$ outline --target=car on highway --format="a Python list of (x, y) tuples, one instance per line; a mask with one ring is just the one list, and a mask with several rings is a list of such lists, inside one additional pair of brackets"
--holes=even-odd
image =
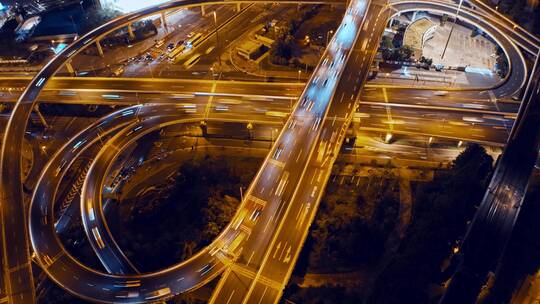
[(446, 96), (448, 93), (448, 91), (434, 91), (433, 94), (437, 96)]
[(171, 289), (169, 287), (165, 287), (155, 291), (148, 293), (145, 298), (146, 300), (150, 300), (153, 299), (167, 295), (171, 293)]
[(189, 69), (199, 61), (201, 57), (201, 55), (202, 54), (198, 53), (194, 55), (189, 59), (185, 62), (184, 61), (183, 67), (184, 65), (185, 69)]
[(139, 292), (137, 291), (121, 290), (114, 296), (117, 298), (135, 298), (139, 296)]
[(114, 70), (113, 69), (112, 76), (116, 76), (117, 77), (121, 75), (122, 75), (122, 74), (124, 71), (124, 67), (120, 66), (122, 67), (119, 67)]
[(158, 48), (160, 47), (165, 43), (165, 39), (160, 39), (159, 41), (158, 39), (155, 43), (154, 47)]
[(215, 48), (215, 46), (210, 46), (207, 50), (206, 48), (205, 54), (207, 55), (211, 53)]

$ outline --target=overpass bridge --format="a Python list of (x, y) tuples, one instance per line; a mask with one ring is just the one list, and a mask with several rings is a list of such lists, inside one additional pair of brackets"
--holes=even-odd
[(540, 116), (540, 67), (537, 60), (530, 84), (527, 89), (515, 124), (506, 145), (504, 152), (498, 161), (491, 181), (460, 248), (459, 265), (451, 280), (441, 303), (474, 303), (487, 277), (489, 271), (497, 272), (499, 263), (502, 258), (523, 204), (526, 199), (531, 174), (537, 161), (540, 148), (540, 130), (538, 123)]
[[(349, 124), (358, 103), (357, 97), (364, 82), (366, 73), (387, 20), (395, 12), (417, 9), (435, 10), (439, 12), (455, 12), (456, 6), (444, 1), (439, 4), (425, 1), (394, 3), (389, 7), (382, 1), (352, 1), (341, 27), (343, 37), (337, 34), (323, 59), (339, 60), (339, 68), (323, 61), (314, 75), (327, 78), (322, 86), (319, 79), (312, 78), (284, 129), (259, 173), (261, 175), (272, 167), (271, 155), (280, 149), (280, 142), (289, 143), (291, 133), (297, 138), (305, 138), (304, 149), (298, 150), (304, 160), (299, 164), (290, 163), (289, 159), (277, 160), (281, 170), (273, 185), (284, 189), (276, 192), (283, 196), (286, 191), (288, 204), (279, 211), (280, 199), (268, 205), (268, 210), (278, 211), (276, 219), (266, 214), (266, 222), (273, 221), (275, 233), (259, 241), (268, 243), (251, 245), (265, 247), (264, 252), (258, 253), (259, 262), (255, 269), (242, 268), (252, 261), (239, 259), (242, 273), (250, 286), (245, 290), (235, 289), (239, 283), (225, 277), (213, 297), (212, 302), (227, 296), (242, 295), (233, 301), (240, 303), (259, 296), (261, 300), (272, 302), (280, 297), (282, 285), (287, 281), (314, 214), (333, 161), (343, 136), (342, 131)], [(66, 49), (54, 59), (31, 81), (15, 106), (5, 137), (2, 153), (0, 182), (4, 236), (3, 241), (4, 259), (8, 296), (12, 303), (31, 303), (34, 297), (23, 203), (20, 183), (12, 176), (20, 176), (20, 159), (18, 155), (29, 115), (34, 107), (43, 88), (58, 69), (88, 45), (97, 42), (108, 33), (140, 18), (179, 7), (199, 5), (203, 3), (223, 3), (224, 2), (187, 1), (174, 1), (120, 17), (84, 36)], [(127, 289), (111, 289), (111, 282), (127, 282), (125, 276), (103, 274), (87, 269), (75, 261), (67, 268), (65, 263), (72, 258), (61, 250), (55, 255), (41, 255), (34, 240), (32, 244), (45, 271), (60, 285), (81, 297), (106, 302), (139, 302), (167, 298), (174, 294), (197, 287), (201, 280), (180, 280), (170, 285), (168, 290), (156, 289), (164, 281), (155, 274), (147, 274), (137, 277), (141, 286), (152, 286), (151, 293), (140, 293), (128, 299), (129, 295), (117, 297)], [(506, 82), (512, 84), (512, 90), (493, 89), (503, 96), (517, 94), (525, 82), (518, 79), (527, 75), (526, 65), (514, 64), (524, 59), (517, 51), (516, 56), (511, 58), (513, 76)], [(98, 288), (81, 288), (61, 273), (67, 269), (85, 272)], [(292, 235), (287, 233), (291, 209), (307, 210), (306, 219), (298, 233)], [(287, 261), (270, 258), (270, 251), (281, 244), (291, 245)], [(50, 213), (40, 216), (36, 213), (34, 225), (30, 224), (31, 230), (43, 225), (43, 219), (51, 217)], [(239, 210), (258, 207), (249, 194)], [(303, 179), (307, 171), (321, 177), (314, 183)], [(499, 40), (509, 41), (507, 53), (516, 48), (516, 44), (501, 34)], [(229, 228), (221, 236), (230, 242), (235, 234)], [(302, 186), (294, 187), (288, 180), (290, 174), (300, 181)], [(311, 156), (322, 149), (323, 163)], [(260, 228), (257, 223), (246, 223), (250, 232)], [(352, 69), (344, 63), (352, 63), (360, 73), (352, 77)], [(292, 122), (300, 118), (304, 121), (298, 128), (290, 127)], [(137, 118), (140, 112), (134, 110), (125, 117)], [(340, 78), (341, 74), (348, 75), (352, 82)], [(39, 229), (31, 232), (33, 237), (40, 234)], [(316, 97), (312, 94), (319, 91), (325, 94)], [(109, 117), (104, 119), (105, 124), (114, 121)], [(270, 277), (271, 292), (266, 291)], [(322, 3), (318, 1), (302, 1), (302, 3)], [(255, 181), (249, 189), (258, 189)], [(373, 28), (361, 24), (367, 24), (368, 19)], [(214, 271), (225, 268), (213, 266)], [(298, 137), (298, 134), (309, 134), (309, 136)], [(299, 3), (294, 1), (282, 1), (286, 3)], [(249, 1), (236, 1), (232, 3), (243, 3)], [(121, 116), (123, 112), (117, 112), (115, 116)], [(224, 264), (216, 260), (214, 265)], [(53, 242), (49, 239), (44, 246)], [(346, 45), (354, 40), (354, 45)], [(326, 81), (331, 78), (329, 87)]]

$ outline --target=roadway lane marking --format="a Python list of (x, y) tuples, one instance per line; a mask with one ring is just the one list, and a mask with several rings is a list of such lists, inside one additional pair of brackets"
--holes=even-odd
[(225, 272), (222, 277), (222, 279), (220, 279), (208, 303), (214, 303), (219, 294), (223, 287), (227, 278), (228, 278), (232, 271), (231, 267), (227, 267), (229, 268), (226, 268)]
[(269, 286), (265, 286), (265, 288), (261, 297), (259, 300), (258, 304), (261, 304), (264, 297), (267, 291), (268, 287)]
[(235, 289), (233, 289), (226, 303), (227, 304), (229, 304), (235, 292)]
[(295, 162), (298, 163), (299, 160), (302, 154), (303, 150), (304, 149), (300, 149), (300, 150), (297, 157)]
[(263, 228), (263, 232), (267, 232), (265, 231), (267, 230), (269, 225), (272, 221), (273, 217), (273, 215), (272, 215), (267, 222), (264, 229)]
[[(300, 230), (310, 210), (309, 209), (310, 205), (308, 202), (305, 209), (303, 208), (304, 204), (300, 207), (299, 213), (296, 219), (297, 220), (296, 229), (296, 230)], [(301, 220), (299, 220), (300, 216), (302, 213)], [(301, 213), (300, 211), (304, 210)], [(290, 252), (290, 247), (289, 250)]]
[(255, 253), (255, 251), (252, 251), (252, 253), (249, 258), (247, 262), (247, 265), (249, 265)]
[(279, 218), (279, 216), (285, 205), (283, 199), (280, 203), (280, 205), (279, 205), (277, 213), (276, 212), (275, 222), (277, 222)]
[(315, 173), (313, 174), (311, 179), (310, 184), (313, 184), (313, 180), (314, 182), (316, 175), (317, 177), (317, 173), (318, 169), (315, 169)]

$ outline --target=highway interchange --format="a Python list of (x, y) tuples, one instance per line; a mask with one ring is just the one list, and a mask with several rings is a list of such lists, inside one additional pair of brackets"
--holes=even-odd
[[(286, 84), (251, 84), (200, 82), (156, 80), (62, 79), (47, 81), (65, 60), (79, 52), (94, 37), (98, 37), (121, 24), (160, 10), (185, 5), (195, 5), (196, 1), (180, 1), (122, 17), (78, 40), (52, 61), (29, 84), (13, 111), (2, 148), (2, 190), (4, 235), (4, 252), (8, 259), (8, 294), (12, 303), (27, 303), (33, 296), (32, 283), (24, 207), (17, 208), (22, 202), (21, 185), (9, 176), (21, 176), (18, 153), (28, 117), (36, 101), (56, 100), (59, 95), (72, 90), (63, 100), (109, 102), (103, 99), (104, 90), (122, 94), (121, 104), (139, 104), (113, 113), (83, 131), (56, 154), (43, 172), (33, 198), (28, 221), (32, 247), (42, 268), (63, 288), (83, 298), (104, 303), (120, 302), (133, 303), (163, 299), (198, 287), (220, 274), (225, 272), (211, 300), (216, 303), (274, 303), (279, 299), (292, 270), (316, 210), (346, 130), (354, 118), (358, 105), (362, 124), (372, 119), (374, 127), (385, 116), (396, 133), (433, 134), (442, 130), (406, 130), (412, 125), (396, 123), (410, 106), (410, 96), (420, 97), (412, 115), (435, 115), (433, 111), (476, 102), (486, 108), (469, 107), (467, 116), (476, 111), (489, 121), (487, 129), (498, 134), (487, 139), (472, 137), (471, 141), (504, 142), (512, 125), (519, 105), (510, 101), (525, 85), (527, 69), (521, 53), (514, 42), (498, 32), (501, 27), (481, 23), (471, 10), (464, 15), (471, 23), (477, 23), (494, 37), (505, 49), (512, 64), (511, 76), (503, 85), (490, 89), (452, 92), (452, 101), (441, 97), (438, 104), (430, 90), (395, 88), (362, 88), (387, 20), (394, 12), (421, 9), (452, 13), (456, 5), (413, 1), (398, 2), (388, 9), (383, 1), (369, 1), (351, 1), (344, 19), (307, 86)], [(137, 275), (114, 242), (101, 213), (100, 190), (109, 165), (123, 146), (134, 140), (129, 136), (135, 132), (147, 133), (163, 124), (195, 122), (214, 118), (246, 121), (241, 114), (252, 112), (266, 98), (279, 101), (274, 110), (290, 113), (283, 129), (248, 191), (245, 199), (231, 223), (212, 244), (189, 260), (159, 272)], [(98, 256), (110, 274), (100, 273), (84, 266), (68, 254), (55, 236), (52, 207), (55, 186), (73, 159), (102, 136), (120, 130), (98, 156), (85, 183), (81, 204), (86, 231)], [(212, 96), (221, 91), (222, 96), (249, 96), (253, 98), (239, 105), (228, 105), (229, 114), (212, 112)], [(241, 251), (232, 255), (225, 250), (237, 237), (242, 239)], [(252, 115), (248, 121), (279, 120), (264, 114), (270, 109)], [(511, 34), (528, 49), (536, 47), (520, 35)], [(462, 134), (456, 134), (449, 123), (449, 137), (464, 138)], [(161, 101), (166, 94), (171, 102), (156, 105), (153, 99)], [(182, 116), (164, 114), (182, 108)], [(195, 111), (186, 111), (186, 104), (195, 104)], [(25, 86), (29, 80), (19, 78), (18, 86)], [(393, 103), (392, 116), (388, 116), (388, 103)], [(142, 100), (137, 91), (130, 88), (141, 88)], [(370, 113), (363, 113), (367, 105), (371, 108)], [(39, 95), (46, 82), (48, 88)], [(3, 98), (10, 100), (12, 96), (4, 94)], [(461, 111), (449, 110), (450, 115)], [(420, 121), (418, 125), (429, 128)]]
[(440, 303), (447, 303), (472, 302), (476, 299), (488, 272), (497, 270), (499, 261), (508, 243), (518, 216), (525, 201), (531, 174), (537, 161), (540, 144), (540, 131), (538, 127), (538, 116), (540, 112), (540, 70), (536, 69), (531, 77), (531, 82), (524, 96), (525, 106), (520, 109), (519, 118), (509, 137), (505, 150), (499, 160), (487, 190), (463, 241), (459, 262), (459, 266), (450, 283), (447, 292)]

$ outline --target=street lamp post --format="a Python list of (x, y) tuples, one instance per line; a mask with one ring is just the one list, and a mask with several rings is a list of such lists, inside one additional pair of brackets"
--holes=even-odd
[(456, 12), (454, 20), (446, 43), (441, 56), (441, 59), (444, 59), (445, 54), (450, 40), (454, 29), (455, 24), (456, 25), (459, 13), (460, 12), (463, 1), (464, 0), (460, 0), (457, 11)]
[(151, 67), (149, 63), (147, 66), (151, 76), (151, 78), (154, 78), (153, 72)]
[(328, 46), (329, 40), (329, 34), (333, 34), (333, 30), (329, 30), (328, 32), (327, 30), (326, 41), (326, 46)]
[(300, 82), (301, 69), (299, 69), (298, 72), (298, 82)]
[(428, 160), (429, 158), (429, 151), (430, 147), (433, 142), (434, 138), (433, 140), (433, 137), (430, 136), (427, 141), (426, 150), (426, 156)]
[[(219, 47), (219, 38), (218, 31), (217, 18), (217, 14), (215, 10), (213, 12), (214, 23), (215, 27), (216, 41), (216, 49), (220, 48)], [(219, 51), (219, 49), (217, 52), (218, 56), (218, 60), (220, 69), (220, 74), (221, 72), (221, 55)]]

